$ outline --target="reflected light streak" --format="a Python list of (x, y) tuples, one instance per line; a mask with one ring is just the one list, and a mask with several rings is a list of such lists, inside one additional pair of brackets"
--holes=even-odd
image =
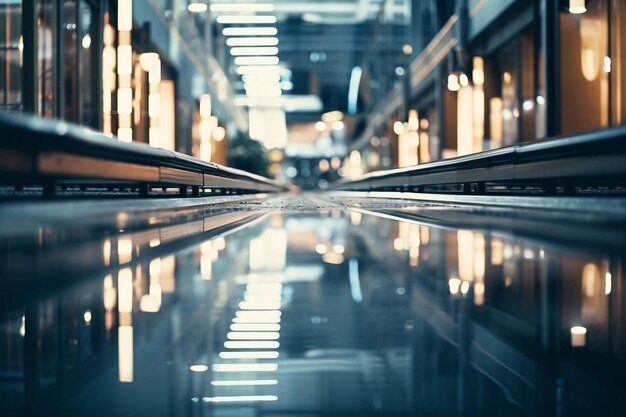
[(236, 15), (221, 15), (216, 18), (217, 22), (223, 24), (271, 24), (276, 23), (277, 20), (275, 16), (267, 15), (250, 15), (246, 16)]
[(120, 313), (131, 313), (133, 305), (133, 296), (132, 275), (132, 271), (130, 268), (126, 268), (118, 272), (118, 309)]
[(273, 36), (277, 35), (278, 31), (275, 27), (231, 27), (223, 29), (222, 34), (225, 36)]
[(239, 308), (243, 310), (275, 310), (280, 309), (282, 303), (272, 302), (253, 302), (243, 301), (239, 303)]
[(190, 371), (195, 372), (205, 372), (208, 370), (208, 366), (207, 365), (195, 364), (197, 365), (192, 365), (189, 367)]
[(245, 324), (231, 324), (230, 329), (233, 331), (279, 331), (281, 327), (280, 324), (268, 323), (249, 323)]
[(277, 332), (228, 332), (227, 338), (231, 340), (276, 340), (280, 338), (280, 334)]
[(133, 330), (132, 326), (120, 326), (118, 330), (118, 361), (119, 381), (127, 383), (133, 382), (133, 376), (134, 372), (133, 365), (134, 361), (133, 356)]
[(607, 295), (611, 294), (612, 288), (612, 276), (610, 272), (607, 272), (605, 275), (605, 295)]
[(280, 343), (276, 341), (226, 341), (223, 346), (228, 349), (276, 349), (280, 347)]
[(271, 12), (275, 10), (275, 6), (270, 3), (218, 3), (209, 5), (212, 12)]
[(276, 46), (279, 42), (278, 38), (274, 37), (244, 37), (240, 38), (228, 38), (226, 42), (228, 46)]
[(266, 379), (264, 380), (221, 380), (211, 381), (211, 385), (216, 386), (249, 386), (270, 385), (277, 385), (279, 380), (273, 379)]
[(279, 352), (275, 351), (246, 351), (242, 352), (220, 352), (218, 356), (222, 359), (275, 359), (279, 357)]
[(277, 401), (278, 397), (274, 395), (257, 395), (253, 396), (228, 396), (206, 397), (202, 398), (203, 402), (217, 403), (224, 402), (245, 402), (268, 401)]
[(132, 240), (128, 239), (120, 239), (118, 242), (118, 260), (120, 264), (126, 263), (132, 261)]
[(360, 281), (359, 272), (358, 260), (354, 259), (350, 259), (349, 264), (349, 278), (351, 290), (351, 294), (354, 302), (358, 304), (362, 302), (363, 300)]
[(265, 364), (253, 363), (244, 363), (242, 364), (216, 364), (212, 365), (212, 370), (215, 372), (274, 372), (278, 370), (278, 364), (274, 363)]

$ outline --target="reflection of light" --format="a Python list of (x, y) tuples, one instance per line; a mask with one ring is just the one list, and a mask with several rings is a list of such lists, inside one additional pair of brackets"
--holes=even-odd
[(118, 31), (123, 32), (121, 31), (127, 32), (132, 30), (132, 0), (125, 1), (121, 0), (117, 2), (118, 9), (117, 10), (117, 23)]
[(481, 282), (476, 282), (474, 286), (474, 301), (475, 305), (482, 305), (484, 304), (485, 284)]
[(587, 329), (582, 326), (575, 326), (570, 329), (571, 337), (571, 345), (574, 347), (581, 347), (586, 345), (586, 337)]
[(91, 38), (89, 34), (86, 34), (82, 39), (82, 40), (81, 44), (84, 49), (89, 49), (91, 45)]
[(450, 278), (448, 282), (450, 294), (454, 295), (458, 294), (460, 286), (461, 286), (461, 280), (457, 278)]
[(107, 238), (103, 243), (103, 258), (104, 264), (105, 266), (109, 266), (110, 262), (111, 252), (111, 241)]
[(206, 12), (208, 8), (207, 4), (204, 3), (199, 1), (193, 1), (189, 3), (188, 7), (188, 11), (192, 13), (201, 13)]
[(229, 328), (233, 331), (280, 331), (280, 325), (273, 323), (240, 323), (238, 324), (232, 324)]
[(119, 365), (118, 363), (119, 379), (120, 382), (133, 382), (133, 372), (134, 374), (133, 365), (133, 330), (132, 326), (120, 326), (118, 330), (118, 355)]
[(239, 38), (228, 38), (226, 41), (227, 45), (232, 47), (251, 46), (276, 46), (279, 42), (278, 38), (274, 37), (243, 37)]
[(206, 365), (196, 364), (197, 365), (192, 365), (188, 368), (193, 372), (205, 372), (208, 370), (208, 366)]
[(227, 338), (231, 340), (276, 340), (280, 338), (280, 334), (277, 332), (240, 332), (236, 331), (227, 333)]
[(202, 397), (203, 402), (216, 402), (214, 403), (223, 402), (244, 402), (267, 401), (277, 401), (278, 397), (274, 395), (255, 395), (251, 396), (229, 396), (207, 397)]
[(118, 242), (118, 255), (119, 263), (121, 264), (129, 262), (132, 260), (132, 241), (129, 239), (120, 239)]
[(277, 385), (278, 381), (274, 379), (269, 379), (265, 380), (231, 380), (211, 381), (211, 385), (216, 386), (245, 386), (268, 385)]
[(278, 302), (255, 302), (243, 301), (239, 303), (239, 308), (243, 310), (273, 310), (280, 309), (282, 303)]
[(118, 309), (120, 313), (131, 313), (133, 305), (133, 298), (132, 275), (132, 271), (130, 268), (126, 268), (118, 272)]
[(212, 370), (215, 372), (274, 372), (278, 370), (278, 365), (274, 363), (245, 363), (243, 364), (216, 364), (212, 365)]
[(612, 287), (612, 276), (610, 272), (607, 272), (605, 275), (605, 295), (609, 295), (611, 293)]
[(276, 28), (272, 27), (231, 27), (227, 28), (224, 28), (222, 32), (224, 36), (274, 36), (278, 33)]
[(352, 211), (351, 210), (350, 215), (351, 223), (356, 226), (360, 225), (362, 219), (362, 215), (360, 212)]
[(222, 359), (275, 359), (279, 357), (279, 352), (275, 351), (246, 351), (242, 352), (220, 352), (218, 356)]
[(582, 14), (586, 12), (587, 11), (585, 3), (585, 0), (569, 0), (569, 12), (573, 14)]
[(399, 238), (395, 238), (393, 243), (394, 245), (394, 249), (398, 251), (400, 251), (404, 249), (404, 241), (402, 238), (398, 237)]
[(25, 335), (25, 316), (23, 315), (22, 314), (21, 321), (19, 332), (22, 337), (26, 336)]
[(116, 291), (113, 285), (113, 280), (112, 275), (108, 275), (104, 278), (103, 287), (103, 304), (106, 311), (112, 310), (116, 305)]
[(469, 289), (469, 282), (465, 281), (463, 281), (460, 288), (462, 294), (464, 295), (468, 293)]
[(326, 253), (327, 252), (327, 248), (325, 244), (319, 244), (317, 245), (316, 246), (316, 251), (317, 253), (322, 255)]
[(213, 12), (271, 12), (275, 10), (275, 5), (268, 3), (219, 3), (215, 4), (211, 4), (209, 9)]
[(333, 251), (338, 254), (343, 254), (345, 250), (344, 246), (339, 244), (333, 246)]
[(255, 47), (248, 46), (243, 47), (235, 47), (231, 48), (230, 52), (232, 56), (270, 56), (277, 55), (279, 51), (278, 47), (272, 46), (253, 46)]
[(92, 315), (91, 311), (87, 310), (84, 314), (83, 317), (86, 324), (90, 324), (90, 323), (92, 319)]
[(396, 121), (393, 126), (393, 130), (396, 135), (401, 135), (403, 132), (403, 123), (400, 121)]
[(363, 300), (359, 275), (358, 260), (354, 259), (350, 259), (349, 264), (349, 278), (351, 290), (351, 294), (354, 302), (357, 303), (361, 303)]
[(269, 15), (250, 15), (246, 16), (236, 15), (222, 15), (217, 17), (217, 22), (223, 24), (271, 24), (276, 23), (276, 17)]
[(323, 261), (330, 264), (334, 264), (336, 265), (340, 264), (344, 262), (344, 257), (343, 255), (332, 252), (327, 252), (329, 253), (324, 254), (322, 258)]
[(332, 125), (332, 129), (336, 131), (339, 131), (344, 129), (344, 123), (341, 121), (335, 121)]
[(271, 66), (279, 64), (279, 58), (275, 56), (241, 56), (235, 58), (234, 61), (235, 65), (241, 66), (271, 65)]
[(276, 341), (224, 341), (224, 347), (230, 349), (276, 349), (280, 347), (280, 343)]
[(243, 319), (252, 321), (249, 322), (254, 322), (252, 320), (259, 319), (278, 319), (280, 322), (281, 311), (271, 311), (267, 310), (261, 311), (252, 311), (236, 311), (236, 318)]

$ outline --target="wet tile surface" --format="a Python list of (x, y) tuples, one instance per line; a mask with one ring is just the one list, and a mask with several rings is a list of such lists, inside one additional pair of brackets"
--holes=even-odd
[(228, 209), (180, 217), (176, 223), (93, 229), (76, 236), (57, 224), (14, 242), (8, 237), (2, 238), (2, 308), (0, 312), (0, 410), (2, 415), (125, 416), (525, 416), (624, 415), (626, 340), (623, 226), (601, 221), (548, 221), (540, 216), (524, 219), (456, 207), (412, 203), (368, 204), (366, 200), (292, 198), (265, 202), (241, 202)]

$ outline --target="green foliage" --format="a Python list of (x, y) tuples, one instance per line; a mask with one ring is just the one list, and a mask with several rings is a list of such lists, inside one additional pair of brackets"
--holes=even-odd
[(228, 155), (228, 166), (264, 176), (268, 176), (268, 169), (269, 163), (267, 159), (266, 151), (261, 143), (250, 138), (245, 134), (239, 132), (238, 137), (234, 140), (230, 140)]

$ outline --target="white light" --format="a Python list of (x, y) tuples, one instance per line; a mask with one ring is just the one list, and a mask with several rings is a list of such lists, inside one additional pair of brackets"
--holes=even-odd
[(278, 38), (274, 37), (244, 37), (240, 38), (228, 38), (226, 41), (227, 45), (232, 47), (237, 46), (237, 47), (246, 46), (275, 46), (279, 44)]
[(267, 74), (276, 74), (280, 75), (281, 71), (281, 68), (277, 66), (260, 66), (253, 65), (249, 66), (241, 66), (236, 69), (237, 73), (241, 75), (262, 74), (266, 75)]
[(316, 246), (316, 252), (321, 255), (325, 254), (327, 252), (327, 248), (325, 244), (321, 244), (321, 243), (317, 245)]
[(128, 115), (132, 113), (133, 92), (132, 88), (119, 88), (117, 93), (118, 95), (117, 100), (118, 98), (118, 113), (121, 114)]
[(461, 73), (459, 77), (459, 81), (460, 85), (464, 87), (469, 85), (469, 81), (468, 77), (465, 73)]
[(201, 118), (206, 119), (210, 117), (211, 115), (212, 110), (211, 101), (211, 95), (207, 94), (204, 94), (200, 96), (199, 108)]
[(343, 130), (344, 126), (344, 123), (341, 121), (335, 121), (332, 125), (333, 130), (338, 131), (339, 131)]
[(611, 72), (612, 62), (610, 57), (606, 56), (604, 58), (604, 64), (603, 68), (604, 72), (609, 73)]
[(253, 302), (243, 301), (239, 303), (239, 308), (243, 310), (275, 310), (281, 308), (281, 303), (273, 302)]
[(117, 67), (117, 71), (118, 75), (132, 75), (132, 47), (129, 45), (119, 45), (117, 49), (117, 61), (118, 59)]
[(82, 39), (82, 40), (81, 44), (84, 49), (89, 49), (91, 45), (91, 38), (89, 34), (86, 34)]
[(572, 14), (582, 14), (586, 12), (587, 11), (585, 3), (585, 0), (569, 0), (569, 12)]
[(195, 2), (191, 2), (188, 6), (188, 11), (194, 13), (201, 13), (206, 12), (208, 8), (207, 4), (197, 1), (193, 1)]
[(132, 0), (118, 0), (118, 15), (117, 13), (118, 21), (118, 31), (123, 32), (128, 32), (132, 30)]
[(197, 364), (196, 365), (192, 365), (189, 367), (190, 371), (195, 372), (205, 372), (208, 370), (208, 366), (207, 365), (203, 365)]
[(238, 323), (230, 325), (230, 329), (233, 331), (271, 331), (275, 332), (280, 330), (280, 325), (273, 323)]
[(461, 280), (457, 278), (451, 278), (448, 282), (450, 294), (454, 295), (458, 294), (461, 284)]
[(342, 245), (338, 244), (333, 246), (333, 250), (334, 252), (339, 254), (343, 254), (345, 250), (345, 247)]
[(249, 74), (243, 76), (242, 79), (245, 83), (276, 83), (280, 82), (281, 76), (276, 72), (271, 72), (267, 73), (263, 73)]
[(277, 55), (279, 51), (277, 47), (233, 47), (230, 51), (231, 55), (236, 56), (270, 56)]
[(210, 9), (213, 12), (271, 12), (275, 10), (275, 6), (273, 4), (265, 3), (223, 3), (221, 4), (211, 4)]
[(327, 129), (327, 125), (323, 121), (319, 121), (315, 123), (315, 129), (319, 132), (323, 132)]
[(277, 385), (279, 380), (273, 379), (267, 379), (265, 380), (223, 380), (211, 381), (211, 385), (216, 386), (248, 386), (269, 385)]
[(234, 64), (239, 66), (256, 65), (277, 65), (279, 62), (279, 58), (275, 56), (246, 56), (242, 57), (236, 57), (234, 60)]
[(533, 109), (534, 105), (534, 104), (533, 100), (525, 100), (522, 105), (522, 106), (525, 111), (529, 111)]
[(216, 364), (212, 365), (212, 370), (215, 372), (274, 372), (278, 370), (278, 365), (274, 363), (265, 364), (253, 363), (245, 363), (243, 364)]
[(241, 352), (220, 352), (218, 356), (222, 359), (275, 359), (279, 357), (279, 352), (275, 351), (245, 351)]
[(218, 142), (222, 141), (225, 137), (226, 135), (226, 131), (224, 127), (219, 126), (215, 128), (214, 127), (212, 134), (213, 139), (217, 142)]
[(277, 332), (228, 332), (226, 337), (230, 340), (276, 340), (280, 338), (280, 334)]
[(234, 402), (246, 402), (269, 401), (277, 401), (278, 397), (274, 395), (256, 395), (254, 396), (225, 396), (207, 397), (203, 397), (201, 401), (209, 403)]
[(281, 317), (281, 312), (276, 310), (272, 311), (260, 311), (236, 311), (236, 318), (247, 319), (267, 319), (272, 318), (276, 319)]
[(537, 104), (541, 106), (545, 105), (545, 98), (542, 96), (537, 96), (536, 99)]
[(84, 313), (83, 317), (86, 324), (90, 324), (90, 323), (92, 319), (92, 313), (88, 310)]
[(140, 55), (140, 65), (143, 71), (150, 72), (148, 71), (152, 70), (160, 59), (158, 54), (154, 52), (148, 52)]
[(449, 91), (454, 91), (452, 92), (458, 91), (460, 90), (459, 77), (455, 74), (453, 73), (448, 76), (448, 80), (447, 87)]
[(222, 15), (217, 17), (217, 22), (223, 24), (274, 24), (277, 20), (275, 16), (259, 15), (240, 16), (236, 15)]
[(607, 295), (611, 294), (612, 288), (612, 276), (610, 272), (607, 272), (605, 275), (605, 295)]
[(280, 343), (276, 341), (224, 341), (224, 347), (228, 349), (276, 349), (280, 347)]
[(400, 121), (395, 121), (393, 127), (394, 132), (396, 135), (400, 135), (402, 134), (404, 129), (403, 127), (403, 123)]
[(222, 34), (225, 36), (273, 36), (277, 35), (278, 31), (275, 27), (231, 27), (223, 29)]

